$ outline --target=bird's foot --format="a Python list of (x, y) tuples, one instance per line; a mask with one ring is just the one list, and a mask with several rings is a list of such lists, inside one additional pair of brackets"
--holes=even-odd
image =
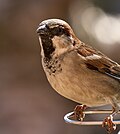
[(83, 121), (83, 120), (85, 116), (86, 115), (82, 112), (88, 107), (85, 105), (77, 105), (74, 110), (74, 116), (75, 120), (78, 120)]
[(112, 133), (116, 128), (116, 126), (113, 122), (113, 116), (111, 115), (107, 117), (106, 117), (104, 121), (103, 122), (102, 127), (104, 127), (107, 131), (108, 133)]

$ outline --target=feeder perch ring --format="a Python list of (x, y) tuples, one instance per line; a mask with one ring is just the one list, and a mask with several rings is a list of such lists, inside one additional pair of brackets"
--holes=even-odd
[[(100, 121), (85, 121), (87, 120), (83, 121), (85, 120), (82, 121), (76, 120), (72, 117), (74, 117), (74, 112), (69, 112), (71, 113), (67, 113), (64, 117), (65, 122), (68, 123), (78, 125), (102, 125), (103, 121), (102, 120)], [(89, 111), (84, 111), (82, 112), (86, 115), (91, 114), (110, 114), (113, 112), (110, 110), (93, 110)], [(118, 120), (114, 120), (113, 123), (117, 125), (118, 124), (120, 124), (120, 119)], [(120, 114), (120, 111), (117, 113)]]

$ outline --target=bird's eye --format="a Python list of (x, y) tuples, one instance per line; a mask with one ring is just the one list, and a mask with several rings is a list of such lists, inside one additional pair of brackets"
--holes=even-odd
[(63, 32), (64, 32), (62, 28), (58, 28), (59, 35), (63, 34)]
[(58, 27), (52, 29), (52, 34), (54, 35), (58, 35), (56, 36), (62, 35), (64, 31), (63, 30), (62, 28)]
[(64, 28), (60, 26), (59, 27), (55, 27), (51, 29), (51, 33), (52, 37), (55, 36), (60, 36), (64, 34), (64, 35), (71, 36), (69, 34), (69, 30)]
[(55, 29), (56, 35), (62, 35), (63, 33), (63, 29), (59, 27), (58, 27)]

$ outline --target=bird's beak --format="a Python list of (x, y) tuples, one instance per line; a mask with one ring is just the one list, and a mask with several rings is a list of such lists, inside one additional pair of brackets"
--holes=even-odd
[(45, 24), (41, 25), (40, 24), (36, 31), (38, 34), (43, 34), (48, 30)]

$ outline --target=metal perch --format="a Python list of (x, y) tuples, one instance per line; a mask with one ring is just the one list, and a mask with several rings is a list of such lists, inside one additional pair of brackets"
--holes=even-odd
[[(81, 121), (76, 120), (72, 117), (74, 117), (74, 112), (69, 112), (71, 113), (67, 113), (64, 117), (65, 122), (68, 123), (78, 125), (102, 125), (103, 121), (83, 121), (85, 120)], [(90, 114), (109, 114), (113, 112), (110, 110), (92, 110), (90, 111), (83, 111), (83, 112), (85, 115)], [(120, 124), (120, 120), (114, 120), (113, 123), (116, 124)], [(120, 111), (117, 113), (120, 114)]]

